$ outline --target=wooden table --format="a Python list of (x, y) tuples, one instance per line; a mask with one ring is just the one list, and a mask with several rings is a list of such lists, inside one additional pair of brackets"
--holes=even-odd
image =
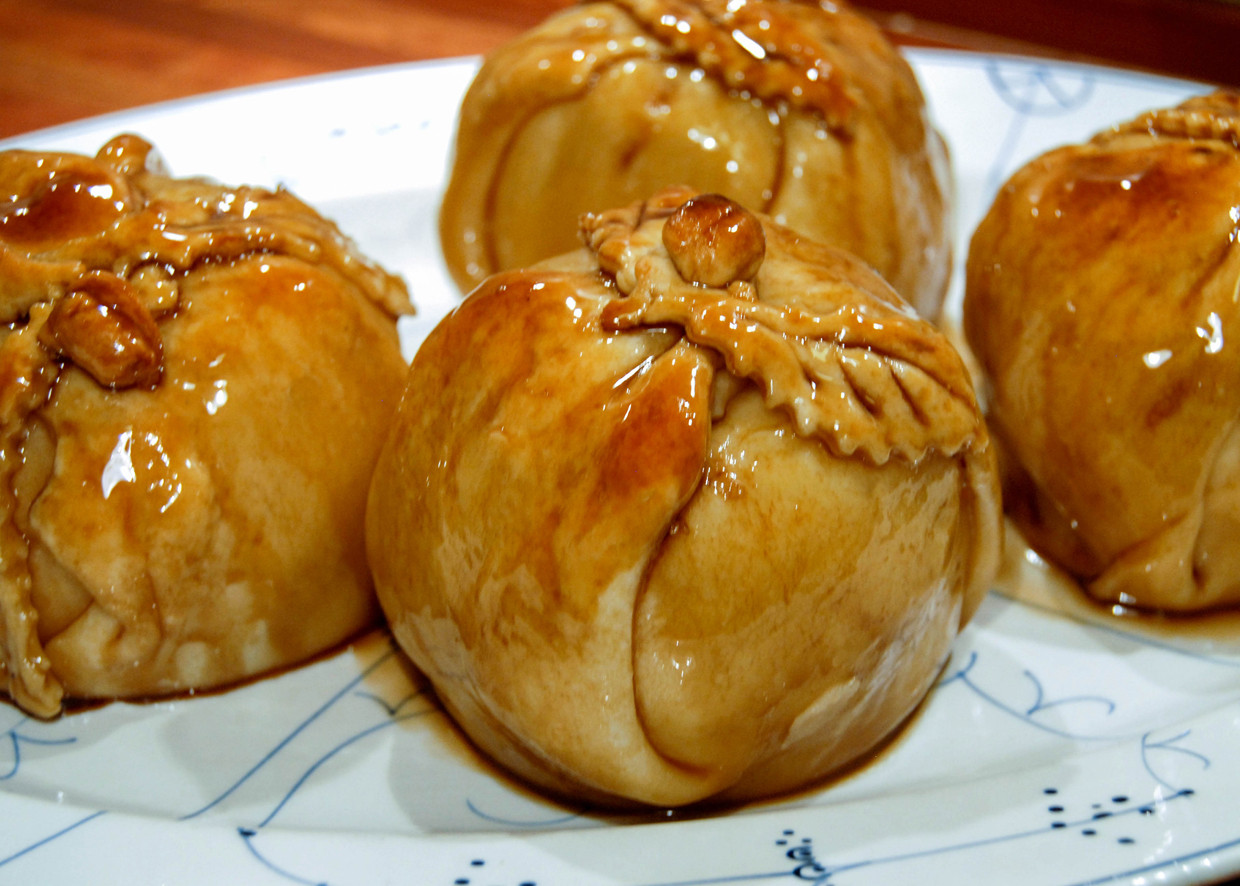
[[(0, 137), (161, 100), (286, 78), (410, 60), (484, 53), (531, 26), (571, 0), (0, 0)], [(1240, 85), (1240, 4), (1235, 0), (953, 0), (864, 0), (864, 5), (900, 42), (1098, 60)]]

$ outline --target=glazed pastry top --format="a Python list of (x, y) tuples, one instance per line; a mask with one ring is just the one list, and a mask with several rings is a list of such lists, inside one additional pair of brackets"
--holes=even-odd
[[(613, 276), (620, 297), (608, 304), (602, 316), (607, 329), (671, 325), (683, 330), (687, 339), (720, 355), (731, 374), (755, 382), (764, 392), (769, 406), (789, 412), (803, 436), (819, 438), (837, 456), (859, 455), (878, 465), (895, 455), (914, 462), (932, 450), (951, 457), (984, 440), (984, 431), (965, 366), (946, 338), (921, 319), (883, 282), (840, 253), (823, 249), (780, 228), (764, 229), (754, 217), (725, 198), (670, 189), (639, 205), (583, 218), (583, 235), (603, 270)], [(767, 258), (767, 236), (777, 240)], [(662, 226), (644, 223), (666, 217)]]

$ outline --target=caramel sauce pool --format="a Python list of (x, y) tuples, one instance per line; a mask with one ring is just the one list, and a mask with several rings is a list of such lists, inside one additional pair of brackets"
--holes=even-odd
[[(376, 631), (351, 647), (362, 668), (374, 662), (374, 644), (390, 642), (401, 665), (377, 669), (365, 679), (367, 687), (381, 697), (392, 698), (412, 685), (420, 690), (434, 714), (417, 719), (415, 728), (433, 730), (436, 748), (445, 758), (495, 779), (512, 792), (566, 814), (578, 814), (602, 823), (623, 824), (694, 820), (801, 801), (858, 777), (880, 764), (916, 730), (934, 690), (879, 746), (826, 778), (793, 792), (743, 803), (708, 800), (675, 809), (645, 808), (630, 810), (592, 807), (557, 797), (527, 785), (479, 751), (453, 721), (425, 680), (384, 631)], [(1165, 615), (1094, 602), (1069, 575), (1037, 555), (1024, 541), (1016, 527), (1007, 522), (1002, 567), (992, 586), (993, 592), (1010, 600), (1083, 623), (1146, 638), (1161, 645), (1201, 654), (1218, 653), (1240, 655), (1240, 610), (1226, 610), (1193, 615)]]
[[(360, 670), (366, 673), (362, 683), (366, 690), (395, 709), (416, 696), (421, 715), (409, 719), (403, 728), (429, 731), (433, 737), (434, 752), (443, 759), (493, 779), (510, 792), (531, 803), (547, 807), (547, 819), (557, 821), (564, 816), (579, 816), (605, 826), (696, 820), (800, 802), (862, 774), (886, 759), (914, 730), (934, 692), (929, 693), (893, 732), (864, 755), (825, 777), (796, 790), (750, 801), (705, 800), (673, 809), (635, 804), (627, 806), (618, 797), (616, 806), (600, 806), (555, 795), (526, 783), (478, 749), (446, 710), (430, 684), (398, 646), (386, 629), (376, 629), (330, 654), (351, 654)], [(390, 649), (391, 657), (376, 667)]]
[(404, 653), (386, 628), (378, 628), (350, 643), (345, 652), (352, 655), (359, 669), (365, 673), (362, 684), (366, 691), (384, 702), (396, 717), (416, 711), (400, 728), (429, 731), (433, 735), (435, 752), (444, 759), (488, 776), (501, 784), (508, 790), (532, 802), (544, 804), (556, 811), (551, 815), (575, 815), (582, 810), (527, 785), (494, 762), (473, 744), (446, 710), (428, 681)]
[[(850, 780), (878, 765), (914, 731), (926, 707), (926, 700), (877, 748), (825, 779), (794, 792), (747, 803), (704, 802), (677, 809), (646, 808), (630, 810), (589, 807), (547, 794), (522, 782), (477, 749), (449, 715), (426, 680), (395, 643), (385, 628), (377, 627), (296, 667), (303, 667), (340, 655), (351, 655), (364, 674), (365, 689), (395, 709), (416, 697), (424, 715), (411, 719), (405, 728), (430, 730), (436, 750), (444, 759), (491, 777), (513, 793), (565, 815), (580, 815), (603, 823), (618, 824), (693, 820), (797, 801)], [(1165, 645), (1201, 653), (1240, 654), (1240, 611), (1228, 610), (1189, 616), (1171, 616), (1106, 605), (1090, 600), (1072, 578), (1027, 547), (1014, 525), (1007, 523), (1003, 564), (992, 589), (1005, 598), (1088, 624), (1141, 636)], [(280, 676), (293, 668), (285, 668), (235, 684), (147, 699), (128, 699), (131, 704), (158, 703), (218, 695)], [(72, 699), (65, 705), (65, 716), (105, 707), (109, 700)], [(390, 648), (390, 659), (381, 661)]]
[(1120, 605), (1110, 605), (1092, 600), (1072, 577), (1040, 556), (1027, 545), (1015, 525), (1008, 521), (1006, 527), (1003, 562), (992, 589), (1005, 597), (1051, 613), (1059, 614), (1081, 622), (1144, 637), (1164, 645), (1200, 654), (1219, 653), (1240, 655), (1240, 610), (1230, 609), (1193, 614), (1169, 614), (1145, 611)]

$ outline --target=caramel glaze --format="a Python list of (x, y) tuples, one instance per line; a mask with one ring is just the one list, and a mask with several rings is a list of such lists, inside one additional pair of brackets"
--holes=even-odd
[(1190, 612), (1240, 604), (1240, 547), (1236, 544), (1240, 507), (1240, 363), (1234, 342), (1240, 307), (1240, 93), (1220, 92), (1148, 114), (1099, 134), (1088, 143), (1056, 149), (1032, 161), (1004, 186), (974, 236), (968, 258), (964, 330), (984, 372), (992, 429), (1007, 458), (1004, 500), (1034, 548), (1075, 576), (1096, 599), (1127, 608)]
[[(343, 359), (350, 348), (297, 343), (298, 311), (318, 312), (315, 322), (346, 324), (334, 334), (358, 337), (353, 347), (371, 348), (358, 387), (389, 402), (352, 410), (364, 427), (379, 430), (404, 373), (392, 318), (411, 309), (404, 284), (361, 256), (332, 224), (285, 191), (222, 187), (204, 180), (171, 178), (161, 171), (151, 145), (136, 136), (122, 134), (91, 157), (14, 150), (0, 153), (0, 403), (0, 679), (18, 705), (42, 717), (56, 714), (64, 696), (103, 697), (167, 693), (237, 680), (333, 645), (374, 618), (358, 529), (348, 530), (348, 493), (323, 492), (342, 539), (358, 533), (352, 549), (320, 564), (324, 577), (344, 581), (340, 604), (327, 604), (324, 615), (341, 626), (325, 625), (322, 615), (279, 613), (284, 587), (279, 564), (294, 556), (294, 582), (315, 565), (291, 554), (278, 517), (258, 526), (267, 488), (284, 471), (314, 460), (291, 454), (305, 442), (280, 440), (318, 412), (304, 396), (279, 359)], [(349, 454), (325, 439), (323, 452), (344, 481), (364, 485), (373, 456)], [(260, 415), (238, 413), (265, 401), (262, 379), (246, 379), (247, 369), (291, 386), (264, 409), (290, 423), (264, 433)], [(318, 605), (312, 592), (287, 597), (290, 607)], [(253, 446), (253, 469), (233, 456)], [(227, 636), (234, 615), (238, 637)]]
[(641, 202), (582, 220), (583, 249), (529, 269), (498, 274), (478, 288), (436, 328), (417, 353), (367, 508), (367, 544), (380, 598), (396, 637), (472, 741), (503, 766), (553, 794), (605, 805), (683, 806), (710, 798), (731, 802), (797, 790), (862, 758), (902, 724), (924, 696), (996, 570), (1001, 524), (994, 456), (962, 361), (937, 330), (914, 313), (884, 281), (849, 254), (810, 242), (721, 198), (671, 188)]
[(463, 103), (454, 164), (443, 205), (440, 234), (449, 268), (464, 290), (498, 270), (518, 268), (574, 248), (578, 215), (648, 197), (661, 187), (681, 185), (724, 194), (808, 235), (852, 251), (877, 268), (926, 317), (937, 318), (950, 268), (949, 233), (945, 220), (949, 183), (944, 146), (928, 124), (923, 97), (912, 70), (876, 27), (843, 4), (794, 0), (616, 0), (569, 9), (489, 56)]

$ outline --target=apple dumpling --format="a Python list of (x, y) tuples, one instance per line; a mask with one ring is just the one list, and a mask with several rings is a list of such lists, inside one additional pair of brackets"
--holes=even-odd
[(378, 591), (394, 635), (477, 745), (520, 776), (552, 792), (606, 804), (672, 805), (772, 795), (806, 785), (861, 758), (899, 727), (926, 694), (995, 572), (1001, 528), (996, 468), (968, 375), (957, 351), (868, 267), (847, 253), (812, 242), (724, 197), (671, 189), (628, 207), (584, 217), (583, 248), (527, 269), (494, 274), (436, 327), (417, 354), (369, 496), (366, 539)]
[(806, 0), (614, 0), (581, 4), (557, 15), (487, 57), (463, 101), (450, 180), (441, 210), (441, 239), (448, 266), (465, 291), (495, 271), (524, 267), (575, 248), (579, 214), (629, 204), (669, 185), (721, 193), (814, 239), (851, 251), (872, 265), (927, 318), (936, 319), (950, 271), (948, 170), (944, 145), (928, 121), (925, 99), (912, 69), (876, 26), (843, 3)]
[(362, 523), (371, 472), (405, 376), (394, 317), (411, 309), (404, 284), (365, 259), (336, 227), (290, 193), (173, 178), (158, 169), (150, 143), (120, 135), (94, 156), (11, 150), (0, 155), (0, 428), (0, 688), (33, 715), (54, 716), (66, 698), (131, 698), (216, 687), (297, 662), (339, 643), (376, 621), (378, 609), (365, 556)]
[(1034, 159), (1005, 183), (971, 241), (963, 317), (966, 334), (986, 377), (989, 417), (1005, 457), (1008, 508), (1033, 547), (1075, 576), (1090, 595), (1105, 604), (1175, 612), (1191, 612), (1240, 604), (1240, 360), (1235, 340), (1240, 330), (1240, 93), (1221, 91), (1156, 111)]

